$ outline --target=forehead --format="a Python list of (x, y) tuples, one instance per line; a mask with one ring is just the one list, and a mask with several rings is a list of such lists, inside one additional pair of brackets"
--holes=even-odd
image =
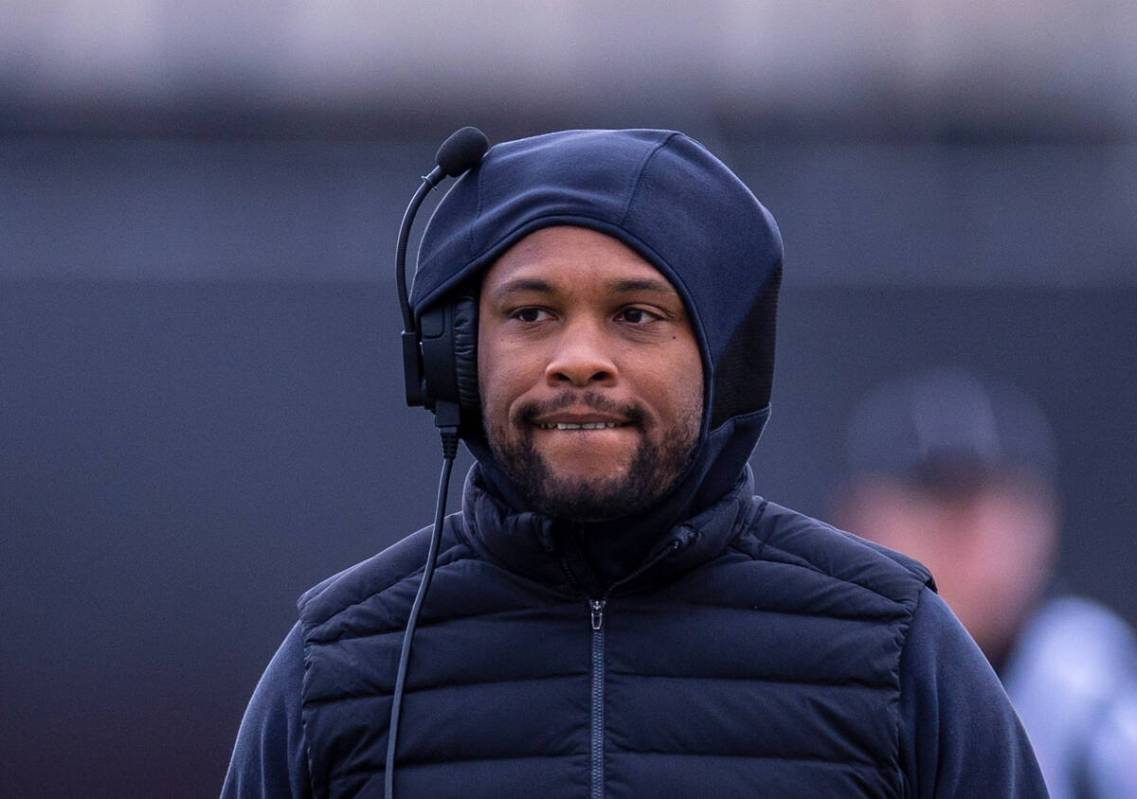
[(676, 294), (674, 288), (662, 273), (632, 249), (615, 238), (587, 228), (568, 226), (556, 226), (539, 230), (521, 239), (498, 258), (485, 275), (483, 289), (490, 291), (508, 281), (529, 278), (538, 278), (549, 283), (573, 286), (592, 280), (636, 280), (653, 283), (662, 289)]

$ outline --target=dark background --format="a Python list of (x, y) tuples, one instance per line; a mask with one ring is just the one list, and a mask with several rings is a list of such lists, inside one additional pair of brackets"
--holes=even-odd
[[(732, 25), (676, 17), (648, 27), (579, 2), (553, 32), (514, 16), (506, 35), (486, 24), (429, 56), (392, 46), (397, 32), (427, 37), (427, 20), (353, 41), (346, 15), (318, 42), (329, 61), (277, 52), (281, 19), (251, 48), (221, 23), (171, 19), (169, 4), (133, 2), (133, 10), (157, 10), (165, 49), (115, 51), (111, 26), (23, 13), (0, 43), (0, 285), (0, 796), (210, 796), (218, 791), (244, 706), (265, 664), (292, 622), (299, 592), (428, 522), (441, 458), (429, 415), (404, 408), (391, 251), (400, 213), (440, 140), (457, 124), (478, 123), (494, 141), (566, 126), (677, 126), (700, 138), (744, 178), (780, 221), (787, 249), (772, 422), (753, 459), (761, 494), (822, 517), (842, 473), (844, 429), (851, 408), (878, 380), (937, 364), (957, 364), (1014, 381), (1038, 400), (1056, 429), (1066, 520), (1061, 567), (1069, 585), (1137, 619), (1132, 579), (1137, 379), (1137, 150), (1129, 64), (1110, 43), (1137, 23), (1108, 4), (1089, 5), (1074, 22), (1027, 4), (1021, 28), (996, 19), (928, 21), (929, 5), (913, 3), (913, 18), (839, 19), (742, 15), (739, 4), (711, 3)], [(901, 48), (908, 29), (943, 33)], [(262, 17), (227, 22), (247, 34)], [(67, 51), (81, 30), (96, 43)], [(700, 42), (721, 44), (718, 61)]]

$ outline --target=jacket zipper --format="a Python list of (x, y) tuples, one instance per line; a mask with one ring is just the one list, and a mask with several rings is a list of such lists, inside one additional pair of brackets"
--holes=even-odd
[(589, 599), (592, 633), (591, 644), (592, 662), (590, 758), (591, 764), (591, 799), (603, 799), (604, 793), (604, 641), (603, 616), (607, 599)]
[(591, 633), (591, 710), (590, 743), (591, 781), (590, 799), (604, 799), (604, 699), (605, 677), (604, 636), (604, 614), (609, 595), (614, 588), (633, 579), (681, 547), (677, 540), (626, 578), (610, 587), (602, 598), (589, 598)]

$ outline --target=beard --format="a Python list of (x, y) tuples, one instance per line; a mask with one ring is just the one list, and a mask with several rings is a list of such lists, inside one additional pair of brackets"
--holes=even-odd
[[(582, 395), (566, 394), (550, 402), (528, 405), (519, 409), (515, 424), (522, 431), (520, 437), (510, 441), (506, 424), (487, 425), (487, 438), (497, 463), (519, 490), (531, 508), (549, 516), (584, 522), (600, 522), (641, 513), (659, 502), (673, 487), (693, 456), (701, 422), (701, 405), (686, 410), (673, 428), (653, 434), (658, 425), (652, 424), (637, 405), (621, 405), (593, 392)], [(535, 418), (573, 404), (583, 404), (594, 410), (620, 415), (639, 431), (639, 443), (626, 470), (621, 474), (598, 474), (586, 477), (567, 477), (556, 473), (534, 446)]]

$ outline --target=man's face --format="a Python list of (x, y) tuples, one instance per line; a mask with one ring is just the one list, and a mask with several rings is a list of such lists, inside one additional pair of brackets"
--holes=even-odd
[(582, 227), (551, 227), (525, 237), (503, 254), (485, 275), (479, 303), (478, 371), (485, 426), (494, 457), (537, 510), (586, 522), (635, 514), (654, 504), (668, 491), (685, 465), (698, 438), (702, 412), (703, 375), (698, 346), (686, 308), (672, 285), (649, 263), (616, 239)]

